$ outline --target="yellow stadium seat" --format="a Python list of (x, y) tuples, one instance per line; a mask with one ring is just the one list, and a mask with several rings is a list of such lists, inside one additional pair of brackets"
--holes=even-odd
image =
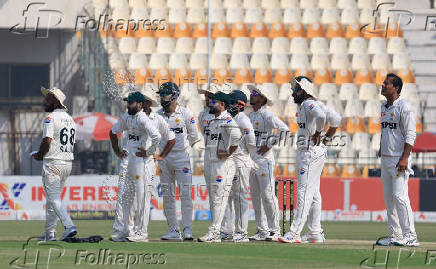
[(229, 70), (226, 68), (220, 68), (216, 70), (215, 69), (214, 79), (213, 83), (219, 84), (228, 83), (232, 83), (232, 76), (230, 70)]
[(153, 77), (149, 69), (147, 68), (140, 68), (135, 71), (135, 83), (139, 85), (142, 85), (146, 83), (153, 83)]
[(356, 37), (362, 37), (361, 27), (360, 24), (356, 23), (352, 24), (350, 24), (346, 27), (346, 31), (345, 36), (348, 40), (349, 39)]
[(325, 164), (323, 169), (322, 176), (325, 177), (336, 177), (340, 175), (340, 171), (338, 166), (335, 164)]
[(228, 27), (227, 23), (221, 22), (220, 23), (216, 23), (213, 28), (212, 33), (212, 38), (225, 37), (230, 37), (230, 31)]
[(288, 83), (290, 82), (292, 78), (292, 74), (290, 70), (288, 69), (278, 69), (275, 74), (274, 83), (279, 84), (283, 84)]
[(191, 27), (190, 27), (188, 23), (183, 22), (176, 24), (176, 26), (174, 32), (174, 37), (176, 38), (187, 37), (191, 37), (192, 35)]
[(325, 36), (324, 29), (323, 25), (321, 23), (315, 22), (317, 23), (313, 23), (309, 24), (307, 32), (307, 38), (322, 37), (324, 37)]
[(344, 30), (342, 24), (336, 22), (329, 24), (329, 25), (326, 32), (326, 37), (331, 39), (332, 38), (339, 37), (343, 37), (344, 35)]
[(331, 83), (332, 81), (332, 77), (330, 71), (327, 69), (320, 69), (322, 70), (317, 70), (315, 73), (314, 82), (316, 85), (320, 85), (326, 83)]
[(286, 31), (285, 27), (283, 23), (273, 23), (270, 28), (268, 35), (269, 38), (284, 37), (286, 37)]
[(289, 130), (291, 133), (295, 133), (299, 130), (298, 129), (297, 117), (291, 116), (290, 118), (289, 116), (288, 123)]
[(288, 177), (295, 177), (297, 175), (296, 172), (296, 164), (292, 163), (290, 164), (285, 164), (283, 168), (283, 176)]
[(258, 23), (254, 23), (251, 28), (249, 36), (252, 38), (261, 37), (267, 37), (268, 35), (268, 31), (265, 23), (259, 22)]
[(248, 37), (249, 35), (248, 29), (246, 24), (241, 22), (237, 23), (232, 24), (231, 35), (232, 38), (243, 37)]
[(368, 121), (368, 132), (369, 134), (373, 134), (380, 133), (381, 132), (381, 128), (380, 117), (370, 117)]
[(299, 37), (305, 37), (305, 32), (304, 25), (301, 23), (294, 23), (290, 25), (287, 36), (290, 38)]
[(181, 69), (177, 69), (174, 78), (174, 82), (178, 85), (182, 85), (185, 83), (191, 83), (193, 82), (192, 75), (191, 71), (187, 69), (183, 68), (179, 68)]
[(136, 38), (147, 37), (152, 37), (154, 36), (154, 32), (150, 26), (146, 26), (145, 29), (142, 24), (141, 24), (135, 32), (135, 36)]
[(207, 69), (199, 69), (196, 71), (195, 78), (195, 82), (193, 83), (200, 84), (198, 85), (204, 84), (208, 82)]
[(162, 37), (172, 37), (172, 31), (171, 24), (165, 21), (161, 23), (160, 23), (158, 27), (160, 28), (154, 31), (154, 36), (159, 38)]
[(352, 70), (347, 70), (343, 69), (341, 70), (337, 70), (336, 72), (335, 79), (335, 83), (339, 85), (341, 85), (345, 83), (353, 83), (353, 75), (351, 71)]
[(296, 69), (295, 74), (294, 76), (296, 77), (301, 76), (305, 76), (311, 79), (311, 80), (313, 79), (313, 75), (311, 70), (305, 69)]
[(272, 75), (270, 70), (268, 69), (257, 69), (255, 73), (255, 83), (259, 84), (266, 83), (272, 83)]
[(378, 85), (382, 85), (385, 79), (387, 74), (390, 73), (390, 70), (377, 70), (376, 75), (375, 83)]
[(128, 83), (132, 83), (134, 80), (133, 75), (128, 71), (124, 69), (116, 69), (114, 73), (114, 77), (115, 83), (120, 85)]
[(366, 69), (360, 69), (362, 70), (358, 70), (355, 77), (354, 83), (358, 85), (361, 85), (365, 83), (374, 83), (374, 79), (371, 71)]
[(379, 166), (375, 165), (365, 165), (362, 172), (362, 177), (366, 177), (365, 178), (369, 177), (369, 170), (372, 169), (376, 169), (380, 168)]
[(248, 83), (252, 83), (253, 81), (252, 75), (250, 70), (245, 68), (243, 69), (238, 69), (235, 74), (234, 83), (239, 84)]
[(388, 26), (387, 33), (387, 38), (396, 37), (403, 37), (403, 33), (399, 25), (400, 24), (392, 23), (390, 22)]
[(360, 132), (366, 132), (363, 118), (361, 117), (349, 117), (346, 121), (346, 125), (344, 129), (349, 133), (352, 134)]
[(402, 79), (403, 83), (416, 83), (416, 81), (412, 70), (408, 69), (400, 69), (399, 71), (398, 69), (397, 75)]
[(356, 165), (349, 164), (344, 166), (341, 175), (341, 177), (360, 177), (361, 175), (361, 173), (359, 167)]
[(208, 32), (207, 28), (207, 24), (203, 22), (195, 25), (194, 30), (192, 35), (194, 38), (207, 37), (207, 32)]
[(171, 80), (171, 73), (169, 69), (167, 68), (161, 68), (163, 69), (158, 69), (155, 74), (155, 78), (154, 80), (155, 84), (160, 85), (166, 82), (170, 82)]

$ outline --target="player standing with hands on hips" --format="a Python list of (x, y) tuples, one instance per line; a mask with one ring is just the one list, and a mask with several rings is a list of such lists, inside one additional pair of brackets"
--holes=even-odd
[[(126, 185), (124, 190), (122, 199), (123, 205), (123, 221), (124, 233), (121, 238), (111, 238), (115, 241), (119, 241), (148, 242), (148, 226), (150, 211), (151, 190), (148, 188), (151, 186), (150, 181), (153, 174), (149, 161), (153, 156), (159, 144), (161, 137), (159, 132), (143, 110), (143, 105), (146, 101), (144, 95), (137, 91), (130, 94), (123, 100), (128, 102), (128, 110), (113, 127), (110, 132), (110, 136), (112, 147), (116, 155), (121, 159), (128, 158)], [(134, 226), (134, 233), (130, 234), (128, 230), (132, 204), (134, 196), (136, 196), (137, 208)], [(117, 134), (121, 133), (127, 131), (128, 138), (126, 147), (127, 151), (121, 151), (119, 147)], [(148, 139), (151, 139), (151, 145), (145, 150), (141, 150), (146, 147)], [(133, 193), (135, 189), (135, 195)]]
[(66, 99), (65, 95), (60, 89), (56, 88), (46, 89), (41, 87), (42, 94), (45, 96), (44, 103), (45, 112), (48, 112), (43, 124), (43, 139), (40, 145), (39, 151), (31, 155), (36, 160), (43, 161), (42, 174), (42, 180), (46, 198), (46, 214), (45, 233), (37, 239), (40, 241), (56, 241), (56, 229), (57, 221), (60, 220), (65, 229), (59, 240), (63, 241), (68, 238), (74, 237), (77, 233), (76, 228), (67, 212), (65, 205), (61, 199), (61, 193), (67, 178), (71, 173), (75, 140), (75, 123), (71, 116), (66, 112), (66, 107), (63, 103)]
[(416, 124), (413, 112), (410, 106), (405, 100), (400, 97), (403, 82), (397, 75), (389, 73), (386, 77), (382, 85), (381, 94), (386, 97), (386, 101), (381, 105), (381, 142), (379, 154), (381, 157), (381, 176), (383, 187), (384, 198), (387, 211), (387, 222), (390, 236), (377, 240), (376, 244), (386, 246), (392, 245), (407, 246), (419, 246), (414, 225), (414, 218), (408, 194), (408, 183), (409, 175), (414, 173), (411, 167), (411, 153), (416, 137)]

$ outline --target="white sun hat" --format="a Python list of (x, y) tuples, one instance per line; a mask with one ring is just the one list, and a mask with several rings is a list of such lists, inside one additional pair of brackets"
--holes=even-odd
[(67, 109), (63, 102), (65, 101), (66, 97), (64, 93), (59, 89), (55, 87), (48, 89), (47, 89), (42, 86), (41, 87), (41, 91), (44, 96), (45, 96), (48, 94), (53, 94), (60, 103), (63, 108), (66, 109)]
[(248, 86), (247, 84), (248, 91), (249, 89), (251, 94), (254, 91), (258, 92), (260, 95), (264, 96), (267, 100), (267, 105), (272, 106), (274, 101), (273, 96), (274, 96), (272, 92), (267, 88), (260, 84), (258, 85), (253, 85), (249, 84)]
[(297, 85), (298, 85), (308, 94), (315, 98), (317, 98), (317, 96), (315, 94), (315, 88), (314, 84), (309, 81), (309, 80), (305, 78), (301, 78), (300, 82), (299, 80), (298, 82), (294, 77), (291, 81), (291, 86), (293, 91)]
[(202, 87), (197, 89), (200, 94), (205, 94), (207, 92), (214, 94), (221, 90), (221, 86), (217, 84), (211, 82), (209, 88), (207, 83), (202, 86)]
[(148, 84), (147, 84), (143, 86), (140, 92), (143, 94), (146, 100), (150, 100), (152, 103), (151, 107), (159, 106), (160, 104), (157, 100), (157, 92), (154, 90), (152, 85)]

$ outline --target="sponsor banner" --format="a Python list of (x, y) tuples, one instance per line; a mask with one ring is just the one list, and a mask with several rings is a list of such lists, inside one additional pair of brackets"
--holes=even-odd
[(424, 212), (416, 212), (414, 213), (414, 217), (416, 222), (436, 222), (436, 212), (428, 212), (422, 211)]
[(381, 222), (386, 222), (387, 220), (387, 214), (386, 210), (382, 210), (384, 211), (372, 211), (372, 221)]
[(330, 221), (370, 221), (371, 219), (371, 212), (369, 211), (355, 210), (344, 211), (340, 210), (336, 210), (334, 211), (325, 211), (325, 220)]

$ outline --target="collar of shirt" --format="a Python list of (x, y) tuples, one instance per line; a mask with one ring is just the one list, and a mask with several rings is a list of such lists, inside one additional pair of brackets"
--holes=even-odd
[(55, 109), (54, 108), (53, 112), (63, 112), (66, 110), (59, 108)]
[(386, 107), (387, 105), (387, 101), (384, 101), (383, 106), (387, 109), (389, 109), (398, 105), (399, 101), (403, 99), (399, 96), (395, 101), (394, 99), (394, 101), (390, 107)]
[(222, 112), (221, 113), (218, 117), (215, 118), (218, 119), (223, 119), (228, 117), (232, 117), (231, 116), (226, 110)]
[(261, 107), (260, 108), (258, 111), (254, 111), (253, 109), (253, 113), (256, 113), (254, 114), (259, 113), (260, 113), (265, 110), (266, 110), (266, 105), (264, 105)]
[(179, 105), (177, 105), (175, 110), (174, 113), (172, 113), (170, 117), (168, 117), (168, 115), (166, 113), (163, 109), (162, 107), (158, 112), (159, 113), (168, 118), (173, 117), (176, 114), (182, 114), (182, 113), (181, 109)]
[(149, 115), (147, 116), (151, 119), (154, 119), (156, 117), (156, 113), (152, 111), (151, 111)]

